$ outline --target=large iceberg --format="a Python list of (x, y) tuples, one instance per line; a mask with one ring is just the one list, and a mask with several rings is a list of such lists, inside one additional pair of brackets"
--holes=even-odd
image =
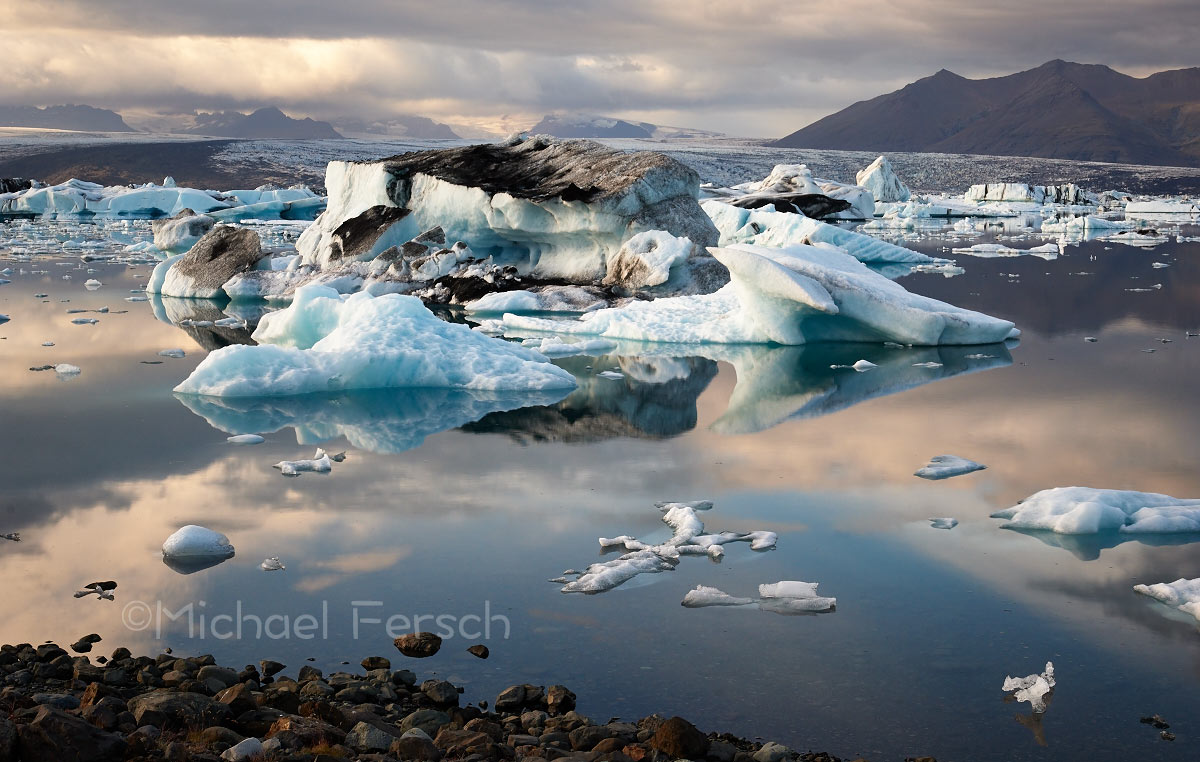
[(777, 211), (798, 214), (811, 217), (824, 217), (844, 219), (871, 219), (875, 213), (875, 200), (869, 190), (858, 185), (848, 185), (814, 177), (810, 168), (803, 164), (776, 164), (767, 177), (760, 181), (745, 183), (728, 188), (705, 186), (705, 193), (735, 206), (752, 209), (769, 205)]
[(1063, 534), (1089, 534), (1109, 531), (1125, 533), (1200, 533), (1200, 499), (1182, 499), (1156, 493), (1079, 487), (1062, 487), (1043, 490), (1031, 496), (1015, 506), (990, 514), (994, 518), (1008, 519), (1003, 528), (1042, 530)]
[(710, 250), (729, 269), (731, 282), (713, 294), (664, 298), (591, 312), (574, 322), (505, 314), (502, 321), (507, 330), (589, 335), (654, 342), (797, 345), (817, 341), (892, 342), (923, 346), (998, 343), (1017, 334), (1011, 322), (964, 309), (906, 291), (902, 286), (876, 273), (837, 247), (826, 245), (800, 245), (777, 249), (745, 244)]
[(928, 264), (943, 261), (904, 247), (867, 235), (799, 215), (766, 209), (748, 209), (736, 207), (718, 200), (705, 200), (701, 205), (719, 231), (719, 245), (726, 246), (738, 243), (777, 247), (805, 244), (825, 243), (840, 247), (860, 261), (866, 263), (891, 263)]
[(297, 242), (304, 263), (326, 267), (345, 259), (368, 260), (437, 226), (450, 239), (467, 240), (476, 253), (538, 277), (559, 278), (578, 283), (597, 283), (606, 276), (608, 259), (615, 256), (627, 239), (651, 229), (690, 239), (694, 254), (703, 256), (704, 247), (716, 243), (717, 233), (698, 205), (699, 179), (695, 172), (678, 161), (655, 152), (624, 153), (587, 140), (556, 140), (538, 136), (495, 144), (416, 152), (372, 162), (331, 162), (327, 168), (328, 208)]
[(891, 203), (908, 201), (911, 195), (909, 190), (896, 174), (891, 164), (885, 156), (879, 156), (867, 167), (856, 174), (856, 184), (870, 192), (876, 202)]
[(1036, 185), (1025, 183), (991, 183), (972, 185), (965, 195), (967, 201), (985, 201), (1030, 202), (1037, 204), (1049, 204), (1082, 205), (1094, 203), (1087, 193), (1073, 183), (1053, 185)]
[(314, 285), (299, 289), (290, 308), (264, 315), (253, 335), (259, 346), (230, 346), (213, 352), (174, 390), (179, 393), (218, 396), (273, 396), (379, 388), (408, 387), (507, 390), (571, 389), (576, 385), (573, 376), (534, 352), (471, 330), (466, 326), (440, 320), (415, 297), (393, 294), (375, 297), (365, 291), (343, 298), (332, 288)]
[(1134, 586), (1134, 590), (1139, 593), (1153, 598), (1166, 605), (1200, 620), (1200, 578), (1192, 579), (1181, 578), (1172, 583), (1140, 584)]

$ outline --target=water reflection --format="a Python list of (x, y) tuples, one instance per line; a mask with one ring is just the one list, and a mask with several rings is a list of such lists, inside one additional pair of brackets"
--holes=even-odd
[(1090, 534), (1062, 534), (1050, 531), (1004, 527), (1004, 529), (1035, 538), (1050, 546), (1065, 549), (1081, 561), (1093, 561), (1099, 559), (1102, 550), (1112, 549), (1126, 542), (1134, 541), (1150, 547), (1163, 547), (1183, 545), (1200, 542), (1200, 533), (1165, 533), (1161, 534), (1139, 533), (1105, 532)]
[[(236, 344), (256, 344), (251, 335), (261, 317), (272, 310), (266, 303), (248, 305), (227, 303), (217, 300), (164, 297), (156, 294), (149, 297), (156, 320), (176, 326), (189, 335), (197, 344), (209, 351)], [(231, 321), (237, 321), (238, 325), (214, 325), (219, 321)]]
[(188, 409), (207, 420), (213, 427), (230, 434), (266, 433), (294, 427), (298, 444), (313, 444), (343, 436), (355, 448), (376, 453), (400, 453), (419, 446), (427, 436), (473, 422), (490, 413), (531, 405), (544, 405), (556, 402), (564, 396), (563, 390), (514, 393), (473, 390), (401, 388), (281, 397), (208, 397), (180, 394), (174, 395)]

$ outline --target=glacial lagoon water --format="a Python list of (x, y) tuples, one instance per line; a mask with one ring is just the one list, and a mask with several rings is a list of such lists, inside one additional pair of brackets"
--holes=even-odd
[[(0, 642), (72, 641), (92, 631), (103, 635), (101, 654), (123, 644), (138, 653), (213, 653), (221, 663), (244, 664), (267, 658), (334, 671), (371, 654), (467, 686), (464, 701), (491, 700), (508, 683), (564, 683), (580, 695), (580, 712), (596, 718), (683, 714), (705, 730), (729, 731), (850, 758), (893, 759), (925, 753), (943, 760), (1194, 759), (1200, 734), (1200, 638), (1197, 625), (1132, 592), (1133, 585), (1200, 576), (1199, 538), (1068, 538), (1001, 530), (989, 514), (1049, 486), (1086, 485), (1200, 496), (1200, 339), (1186, 336), (1200, 330), (1200, 243), (1172, 241), (1148, 250), (1100, 241), (1068, 246), (1057, 259), (955, 257), (963, 275), (913, 274), (901, 281), (908, 289), (1014, 320), (1025, 334), (1009, 346), (904, 350), (855, 345), (766, 348), (619, 347), (619, 354), (556, 361), (581, 378), (580, 388), (562, 401), (412, 390), (231, 404), (177, 397), (170, 390), (213, 348), (237, 336), (168, 322), (221, 316), (218, 304), (125, 302), (150, 271), (49, 251), (31, 261), (0, 260), (12, 282), (0, 287), (0, 423), (0, 533), (20, 532), (21, 542), (0, 541)], [(655, 501), (712, 499), (706, 529), (778, 532), (777, 549), (761, 553), (735, 542), (719, 564), (697, 557), (598, 595), (563, 594), (551, 578), (601, 559), (597, 538), (627, 534), (651, 540), (666, 536)], [(761, 582), (815, 580), (838, 608), (820, 616), (783, 616), (750, 608), (683, 608), (684, 593), (700, 584), (751, 597)], [(182, 575), (161, 562), (162, 540), (189, 522), (228, 534), (238, 555), (213, 568)], [(424, 629), (454, 633), (435, 658), (413, 662), (397, 654), (382, 620), (422, 615)], [(1050, 659), (1059, 684), (1043, 717), (1003, 698), (1003, 678), (1039, 672)], [(911, 475), (931, 457), (945, 452), (985, 463), (984, 471), (935, 483)], [(312, 456), (317, 447), (347, 455), (330, 473), (285, 478), (270, 464)], [(119, 581), (115, 602), (72, 598), (79, 586), (100, 578)], [(1178, 740), (1168, 743), (1138, 719), (1157, 712), (1169, 720)], [(907, 245), (944, 257), (950, 242), (928, 236)], [(483, 662), (464, 652), (486, 628), (491, 658)], [(28, 369), (58, 362), (78, 365), (78, 377)], [(231, 446), (227, 435), (262, 432), (261, 445)], [(880, 365), (867, 373), (829, 367), (860, 359)], [(288, 568), (268, 574), (258, 564), (277, 555)], [(927, 518), (959, 520), (953, 530), (933, 529)], [(182, 360), (157, 355), (174, 346), (187, 351)]]

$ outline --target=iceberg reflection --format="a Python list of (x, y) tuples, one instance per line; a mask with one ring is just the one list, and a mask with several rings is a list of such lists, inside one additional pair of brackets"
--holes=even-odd
[(1113, 531), (1085, 534), (1064, 534), (1042, 529), (1025, 529), (1014, 527), (1002, 527), (1003, 529), (1033, 537), (1050, 546), (1065, 549), (1081, 561), (1089, 561), (1098, 560), (1103, 550), (1114, 548), (1126, 542), (1135, 541), (1150, 547), (1159, 547), (1183, 545), (1200, 542), (1200, 532), (1182, 533), (1134, 533)]

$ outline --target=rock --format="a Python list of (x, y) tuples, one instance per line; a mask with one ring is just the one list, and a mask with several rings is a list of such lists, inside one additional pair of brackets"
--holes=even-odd
[(391, 681), (394, 685), (408, 687), (416, 686), (416, 674), (409, 670), (397, 670), (391, 674)]
[(346, 733), (333, 725), (314, 718), (307, 718), (294, 715), (289, 715), (280, 718), (272, 725), (268, 733), (268, 737), (278, 736), (284, 733), (289, 733), (299, 746), (315, 746), (323, 744), (341, 744), (345, 739)]
[(328, 260), (333, 261), (344, 259), (367, 259), (398, 243), (386, 235), (389, 228), (411, 213), (408, 209), (385, 205), (377, 205), (368, 208), (355, 216), (342, 221), (330, 234)]
[(259, 663), (263, 677), (271, 677), (285, 669), (285, 665), (276, 661), (264, 660)]
[(244, 713), (255, 709), (257, 705), (249, 688), (242, 682), (217, 693), (215, 697), (217, 701), (228, 706), (235, 716), (239, 716)]
[(564, 686), (560, 685), (551, 685), (546, 692), (546, 701), (549, 712), (554, 714), (567, 712), (573, 710), (576, 705), (576, 695)]
[(152, 724), (161, 728), (181, 728), (203, 723), (207, 726), (224, 724), (232, 721), (232, 712), (229, 706), (207, 696), (195, 693), (161, 690), (139, 695), (126, 702), (138, 725)]
[[(668, 755), (673, 759), (684, 759), (699, 760), (705, 757), (709, 744), (708, 739), (694, 725), (680, 717), (672, 717), (660, 725), (649, 743), (655, 749)], [(773, 760), (758, 760), (758, 762), (778, 762)]]
[(238, 674), (234, 670), (214, 665), (201, 667), (197, 675), (197, 679), (202, 682), (206, 682), (211, 679), (215, 679), (222, 684), (222, 690), (238, 683)]
[(733, 762), (734, 757), (737, 752), (737, 748), (732, 744), (722, 741), (711, 741), (707, 753), (708, 759), (718, 762)]
[(394, 640), (394, 645), (403, 655), (414, 658), (425, 658), (435, 655), (440, 649), (443, 640), (435, 633), (419, 632), (404, 635)]
[(250, 735), (262, 737), (269, 734), (274, 723), (284, 715), (282, 711), (269, 707), (258, 707), (237, 716), (237, 724), (240, 729)]
[(199, 740), (206, 744), (223, 743), (229, 746), (232, 746), (242, 741), (245, 737), (229, 728), (218, 726), (212, 726), (201, 731), (199, 735)]
[(192, 248), (170, 267), (160, 288), (160, 293), (165, 296), (196, 298), (215, 298), (224, 294), (221, 287), (235, 275), (252, 270), (263, 256), (259, 236), (254, 230), (219, 224), (199, 239)]
[(389, 748), (389, 753), (396, 758), (410, 762), (438, 762), (441, 758), (442, 754), (428, 735), (419, 729), (415, 728), (405, 732), (400, 738), (394, 741)]
[(390, 660), (384, 657), (378, 656), (370, 656), (365, 658), (361, 661), (361, 665), (365, 670), (370, 671), (381, 669), (388, 670), (391, 666)]
[(545, 693), (541, 687), (528, 684), (511, 686), (502, 691), (498, 696), (494, 704), (495, 712), (504, 713), (516, 712), (525, 707), (536, 707), (545, 705)]
[(297, 682), (303, 684), (312, 680), (318, 680), (322, 678), (323, 674), (321, 670), (306, 664), (305, 666), (301, 667), (297, 676)]
[(457, 688), (452, 684), (443, 680), (428, 680), (421, 684), (421, 691), (435, 704), (442, 706), (458, 705), (459, 699), (459, 694)]
[(430, 709), (423, 709), (415, 711), (403, 718), (399, 724), (402, 731), (406, 731), (417, 728), (432, 738), (445, 726), (451, 723), (451, 717), (446, 712)]
[(392, 734), (374, 725), (364, 722), (358, 722), (346, 736), (344, 743), (354, 749), (361, 752), (370, 751), (386, 751), (398, 739)]
[(16, 727), (6, 716), (0, 716), (0, 762), (11, 762), (16, 759), (17, 733)]
[(569, 739), (572, 749), (576, 751), (590, 751), (600, 742), (614, 737), (611, 731), (604, 726), (593, 725), (589, 726), (585, 725), (569, 732)]
[(81, 702), (79, 698), (71, 694), (55, 693), (35, 693), (31, 697), (36, 704), (52, 706), (59, 709), (66, 710), (72, 710), (80, 708)]
[(482, 644), (475, 644), (466, 649), (467, 652), (481, 659), (488, 659), (490, 652), (487, 646)]
[(754, 762), (779, 762), (790, 757), (791, 750), (780, 744), (772, 742), (766, 742), (753, 755)]
[(257, 738), (247, 738), (232, 746), (221, 754), (221, 759), (230, 762), (241, 762), (248, 760), (265, 753), (264, 746)]
[(497, 750), (495, 744), (489, 736), (484, 733), (446, 727), (439, 732), (433, 742), (435, 746), (443, 752), (446, 757), (453, 758), (466, 757), (475, 754), (481, 754), (487, 757), (495, 757)]
[(126, 741), (119, 735), (101, 730), (93, 726), (81, 718), (52, 707), (44, 706), (39, 708), (33, 720), (27, 724), (18, 726), (19, 758), (23, 762), (117, 762), (123, 760), (127, 746)]

